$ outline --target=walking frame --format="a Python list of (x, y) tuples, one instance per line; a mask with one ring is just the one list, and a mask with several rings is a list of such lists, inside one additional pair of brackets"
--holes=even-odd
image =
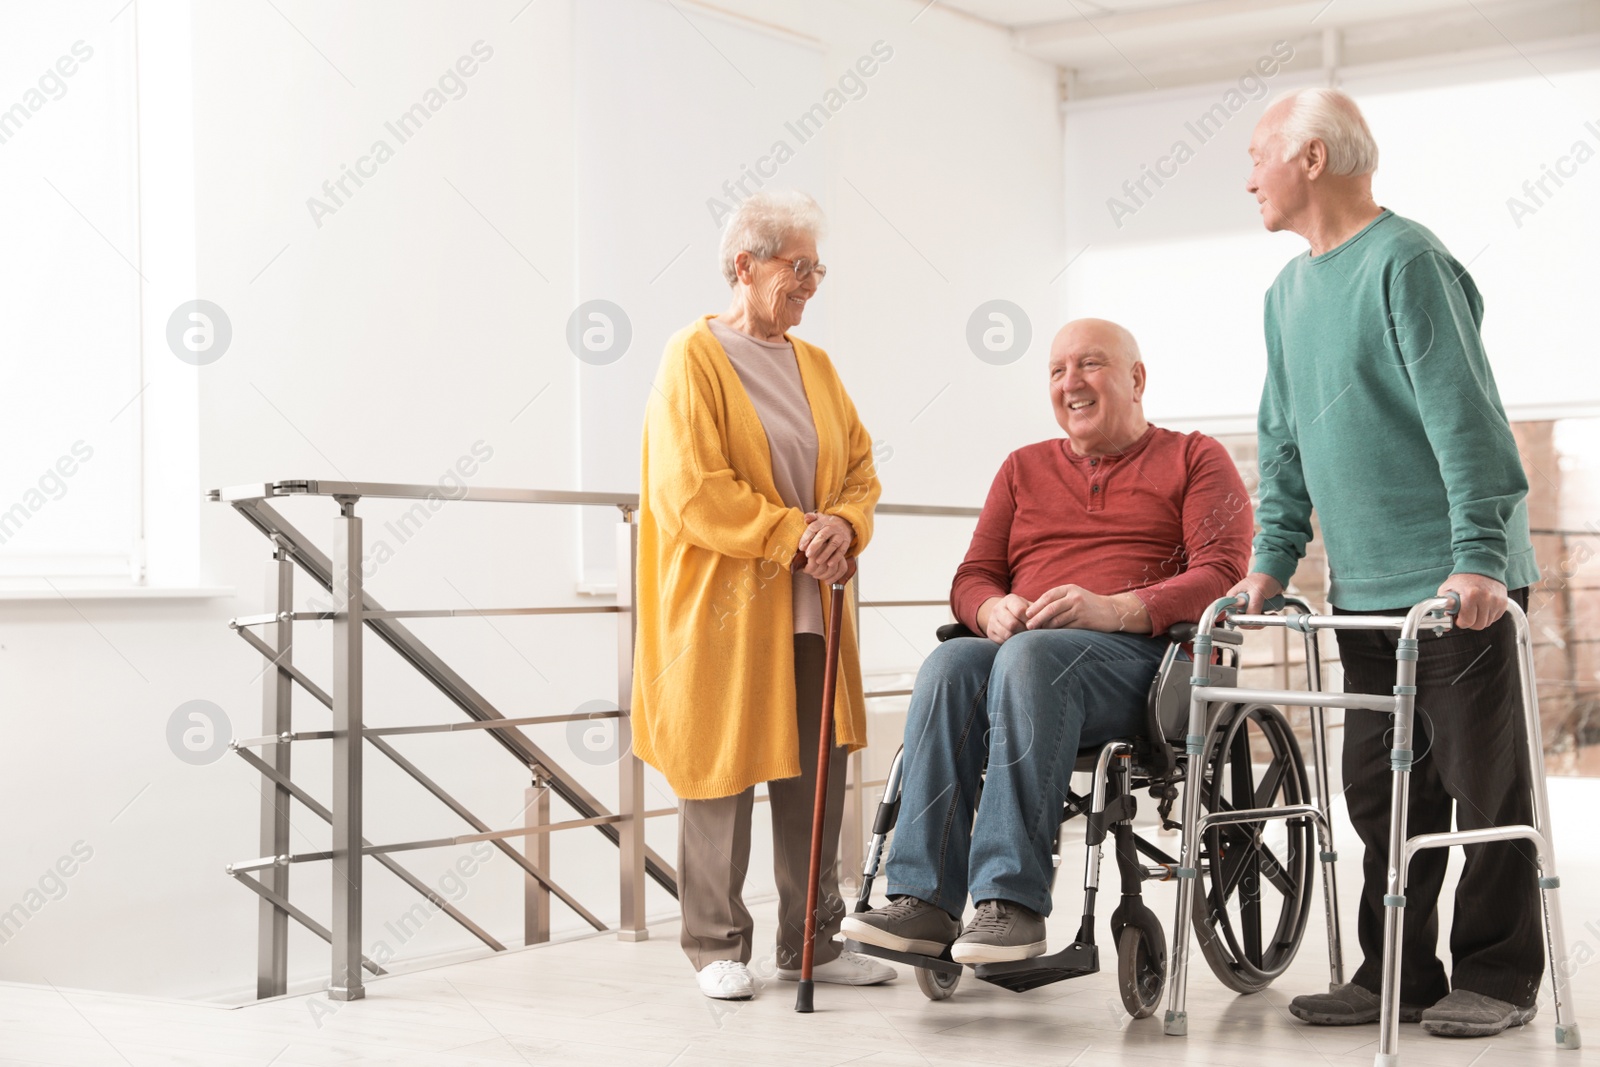
[[(1554, 1003), (1556, 1046), (1565, 1050), (1582, 1047), (1569, 989), (1570, 969), (1564, 939), (1533, 664), (1531, 633), (1525, 612), (1512, 600), (1506, 608), (1515, 625), (1534, 823), (1406, 836), (1420, 629), (1431, 628), (1436, 634), (1449, 627), (1460, 601), (1452, 594), (1420, 601), (1404, 617), (1382, 615), (1244, 614), (1245, 596), (1219, 598), (1202, 617), (1194, 642), (1187, 751), (1192, 758), (1201, 753), (1208, 705), (1237, 701), (1258, 701), (1311, 708), (1316, 738), (1322, 709), (1332, 707), (1378, 711), (1394, 715), (1388, 876), (1384, 898), (1385, 918), (1379, 1048), (1374, 1067), (1398, 1067), (1400, 957), (1409, 862), (1424, 849), (1510, 840), (1529, 840), (1535, 848)], [(1207, 674), (1218, 617), (1230, 627), (1286, 627), (1310, 635), (1324, 629), (1399, 630), (1393, 696), (1236, 688), (1213, 685)], [(1260, 813), (1212, 813), (1201, 817), (1199, 789), (1185, 782), (1184, 825), (1197, 830), (1183, 834), (1169, 1004), (1163, 1027), (1168, 1035), (1183, 1035), (1187, 1028), (1185, 985), (1198, 842), (1206, 822), (1239, 821), (1236, 816), (1260, 817)], [(1330, 874), (1334, 855), (1323, 852), (1324, 875)]]

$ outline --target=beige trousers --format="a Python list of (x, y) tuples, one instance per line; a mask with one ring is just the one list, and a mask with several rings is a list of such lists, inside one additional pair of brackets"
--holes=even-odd
[[(697, 971), (715, 960), (751, 962), (754, 922), (741, 897), (750, 855), (754, 790), (753, 786), (731, 797), (679, 801), (680, 828), (677, 872), (682, 920), (681, 945)], [(776, 942), (778, 968), (798, 969), (803, 944), (825, 652), (824, 638), (813, 633), (794, 636), (801, 776), (767, 783), (771, 813), (775, 876), (779, 897), (779, 923)], [(818, 965), (836, 959), (842, 948), (834, 941), (846, 909), (838, 888), (837, 856), (845, 788), (846, 748), (835, 746), (832, 750), (818, 898), (818, 923), (814, 961)]]

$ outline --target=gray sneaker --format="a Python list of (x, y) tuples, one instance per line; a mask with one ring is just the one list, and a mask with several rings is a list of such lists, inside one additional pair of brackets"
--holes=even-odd
[(842, 922), (841, 930), (843, 935), (860, 943), (900, 952), (940, 956), (960, 932), (960, 923), (939, 907), (911, 896), (899, 896), (891, 899), (889, 905), (866, 912), (847, 915)]
[[(1381, 1004), (1379, 996), (1366, 988), (1351, 982), (1334, 988), (1330, 992), (1297, 996), (1290, 1001), (1289, 1010), (1296, 1018), (1313, 1025), (1334, 1026), (1371, 1024), (1379, 1021)], [(1401, 1003), (1400, 1009), (1400, 1023), (1414, 1023), (1422, 1019), (1423, 1007)]]
[(956, 962), (973, 965), (1024, 960), (1043, 954), (1047, 945), (1044, 919), (1040, 915), (1016, 903), (1003, 900), (986, 900), (978, 903), (974, 917), (951, 947), (951, 955)]
[(1533, 1019), (1537, 1011), (1537, 1004), (1519, 1008), (1509, 1003), (1467, 990), (1458, 988), (1421, 1014), (1422, 1029), (1437, 1036), (1452, 1037), (1479, 1037), (1496, 1035), (1511, 1026), (1521, 1026)]

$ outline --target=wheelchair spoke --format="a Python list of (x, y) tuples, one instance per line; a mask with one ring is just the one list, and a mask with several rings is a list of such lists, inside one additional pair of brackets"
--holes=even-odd
[(1253, 850), (1247, 834), (1229, 834), (1230, 839), (1223, 851), (1220, 867), (1213, 875), (1220, 897), (1219, 903), (1225, 903), (1231, 899), (1247, 869), (1247, 865)]
[(1273, 799), (1282, 785), (1288, 768), (1288, 761), (1281, 755), (1276, 755), (1266, 769), (1261, 782), (1254, 795), (1252, 803), (1255, 808), (1264, 808), (1273, 806)]
[(1247, 959), (1259, 967), (1263, 964), (1262, 947), (1262, 913), (1260, 863), (1259, 853), (1252, 848), (1246, 851), (1246, 857), (1242, 863), (1243, 875), (1239, 882), (1238, 901), (1240, 920), (1241, 947)]
[[(1258, 967), (1261, 963), (1260, 857), (1253, 844), (1253, 834), (1248, 826), (1241, 826), (1243, 841), (1239, 848), (1237, 894), (1243, 951), (1248, 959)], [(1234, 806), (1238, 808), (1253, 805), (1256, 794), (1251, 754), (1249, 718), (1234, 735), (1231, 748), (1231, 783)]]
[(1232, 796), (1227, 803), (1227, 810), (1236, 810), (1253, 806), (1255, 794), (1248, 729), (1240, 729), (1234, 736), (1230, 752), (1231, 790)]
[(1289, 868), (1280, 862), (1265, 841), (1257, 845), (1262, 870), (1268, 880), (1285, 898), (1293, 899), (1299, 887), (1299, 883)]

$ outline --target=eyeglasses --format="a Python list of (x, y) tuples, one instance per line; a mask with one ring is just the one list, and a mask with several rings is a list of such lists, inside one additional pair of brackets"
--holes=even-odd
[(807, 258), (800, 258), (791, 260), (776, 256), (771, 256), (772, 260), (785, 264), (791, 267), (797, 279), (803, 281), (814, 275), (819, 283), (823, 281), (827, 274), (828, 268), (819, 262), (815, 262)]

